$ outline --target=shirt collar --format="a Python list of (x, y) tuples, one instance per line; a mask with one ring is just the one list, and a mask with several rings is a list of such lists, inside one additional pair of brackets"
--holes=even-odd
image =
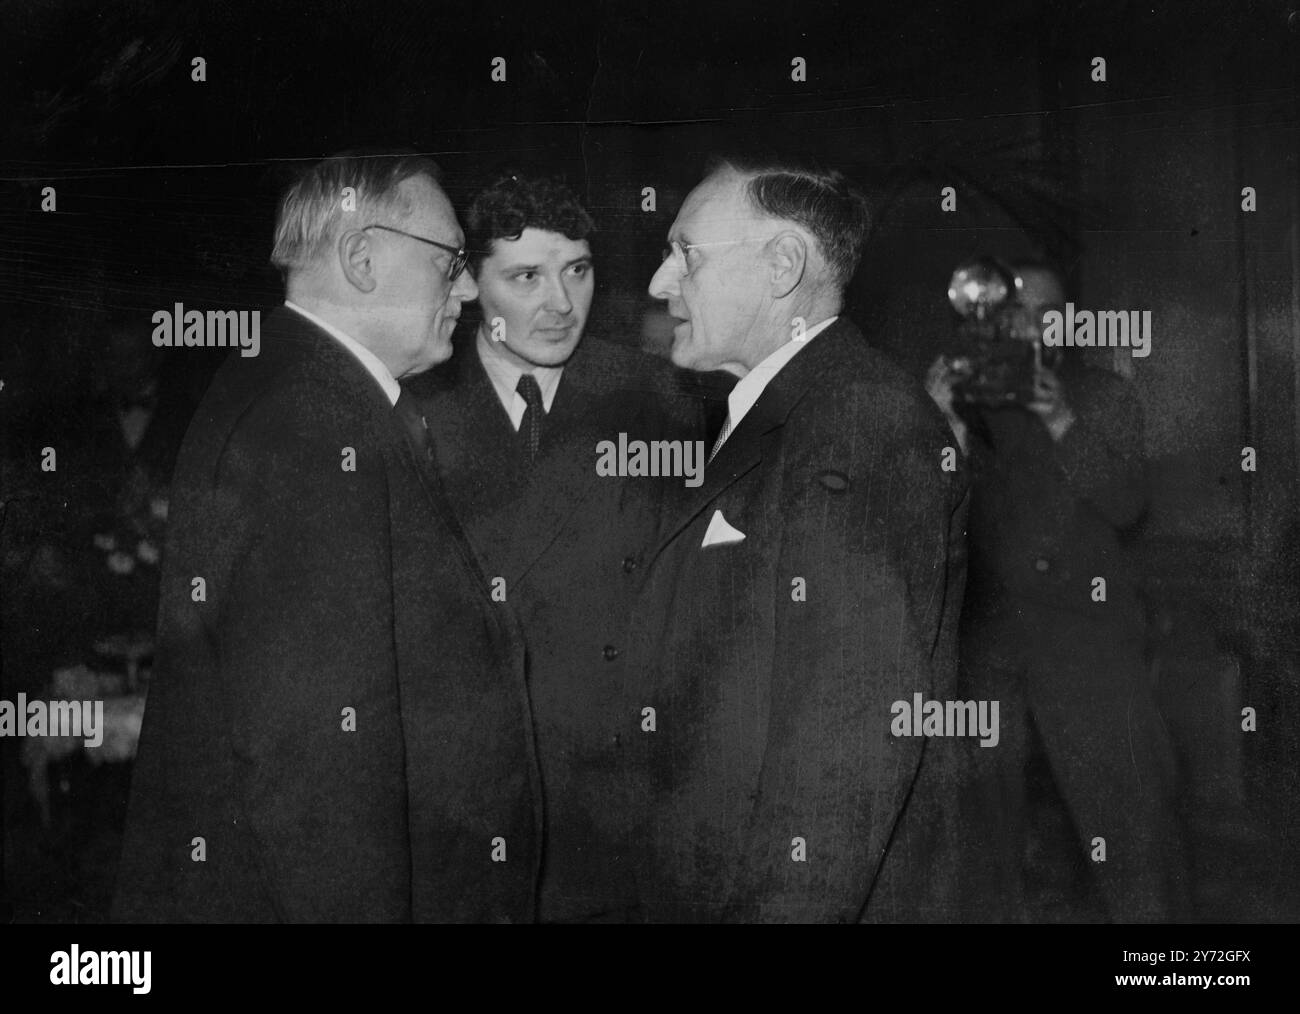
[(525, 369), (499, 355), (491, 346), (491, 342), (479, 329), (476, 339), (477, 353), (502, 404), (513, 418), (516, 397), (522, 405), (523, 400), (516, 390), (520, 377), (526, 372), (533, 374), (538, 383), (542, 395), (544, 408), (549, 413), (553, 403), (564, 367), (533, 367)]
[(738, 381), (728, 397), (728, 413), (732, 432), (739, 425), (740, 421), (758, 400), (765, 388), (783, 367), (814, 338), (838, 319), (838, 315), (826, 319), (806, 331), (801, 339), (792, 339), (773, 352)]
[(338, 341), (349, 352), (355, 357), (380, 386), (391, 404), (395, 405), (401, 392), (400, 386), (383, 362), (371, 351), (359, 342), (335, 326), (300, 306), (286, 299), (283, 305), (299, 314)]

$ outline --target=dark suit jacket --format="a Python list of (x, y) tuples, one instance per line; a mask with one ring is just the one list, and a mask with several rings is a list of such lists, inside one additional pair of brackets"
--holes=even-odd
[[(969, 600), (981, 617), (1013, 598), (1036, 606), (1079, 613), (1126, 636), (1142, 637), (1143, 619), (1135, 575), (1122, 542), (1124, 534), (1138, 522), (1145, 508), (1141, 410), (1135, 395), (1120, 377), (1102, 370), (1085, 369), (1066, 374), (1067, 395), (1077, 420), (1057, 444), (1037, 417), (1018, 407), (976, 410), (971, 422), (971, 463), (972, 485)], [(1097, 610), (1091, 594), (1093, 576), (1106, 576), (1108, 609)]]
[[(626, 796), (647, 918), (654, 920), (853, 921), (957, 918), (956, 759), (974, 743), (892, 736), (892, 702), (952, 697), (956, 619), (962, 590), (965, 474), (941, 471), (942, 449), (953, 441), (921, 388), (866, 343), (856, 327), (843, 317), (797, 354), (770, 383), (707, 469), (702, 489), (684, 490), (652, 556), (640, 613), (637, 666), (625, 691), (629, 705), (655, 707), (657, 731), (627, 725)], [(700, 548), (717, 511), (746, 537), (736, 544)], [(801, 838), (807, 862), (793, 860)]]
[[(160, 605), (159, 648), (136, 764), (115, 909), (117, 919), (184, 921), (519, 921), (532, 919), (541, 814), (519, 639), (508, 614), (489, 600), (485, 582), (428, 466), (421, 468), (381, 388), (349, 353), (295, 313), (280, 308), (266, 320), (260, 357), (229, 357), (192, 421), (175, 472)], [(195, 577), (206, 582), (206, 601), (192, 601)], [(505, 838), (505, 862), (492, 861), (495, 838)], [(206, 862), (191, 858), (198, 837), (205, 841)], [(345, 731), (344, 709), (355, 709), (355, 731)], [(355, 470), (343, 470), (345, 448), (355, 452)]]
[(682, 479), (601, 476), (596, 473), (597, 443), (627, 434), (629, 439), (704, 439), (703, 400), (684, 396), (677, 373), (663, 360), (587, 335), (565, 368), (544, 425), (538, 460), (528, 467), (519, 437), (489, 380), (471, 334), (447, 364), (414, 380), (409, 387), (422, 400), (448, 494), (490, 579), (504, 577), (505, 597), (520, 618), (527, 646), (528, 673), (546, 801), (546, 842), (540, 913), (545, 921), (628, 919), (634, 896), (624, 843), (611, 837), (608, 777), (623, 762), (620, 747), (628, 719), (614, 690), (622, 682), (627, 650), (629, 609), (659, 517), (662, 495), (669, 484), (680, 486)]

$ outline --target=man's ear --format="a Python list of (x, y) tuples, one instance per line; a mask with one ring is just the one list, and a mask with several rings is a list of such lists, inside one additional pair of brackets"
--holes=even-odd
[(375, 271), (374, 252), (369, 236), (363, 230), (353, 229), (343, 233), (338, 240), (337, 251), (340, 266), (344, 275), (353, 286), (364, 293), (371, 293), (378, 286)]
[(771, 295), (776, 299), (788, 296), (800, 283), (808, 267), (809, 251), (807, 242), (798, 232), (787, 230), (772, 238), (767, 245), (770, 276)]

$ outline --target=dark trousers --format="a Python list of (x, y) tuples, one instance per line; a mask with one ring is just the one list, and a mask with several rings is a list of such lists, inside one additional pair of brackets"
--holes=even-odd
[(1017, 922), (1078, 921), (1154, 922), (1187, 919), (1191, 911), (1181, 828), (1176, 813), (1177, 772), (1173, 751), (1147, 677), (1140, 626), (1101, 623), (1084, 615), (1011, 599), (977, 617), (964, 618), (962, 637), (962, 685), (966, 699), (999, 700), (1000, 728), (999, 746), (981, 752), (978, 788), (969, 804), (996, 812), (999, 819), (988, 822), (989, 892), (998, 904), (995, 917)]

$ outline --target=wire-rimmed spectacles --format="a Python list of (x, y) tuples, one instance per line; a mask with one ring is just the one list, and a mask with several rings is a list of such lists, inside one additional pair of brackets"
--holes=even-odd
[(464, 270), (468, 259), (468, 251), (463, 247), (456, 247), (449, 245), (392, 227), (380, 224), (370, 224), (362, 229), (379, 229), (399, 234), (436, 247), (453, 255), (448, 271), (448, 280), (454, 282)]
[(662, 249), (662, 261), (665, 262), (672, 258), (676, 259), (680, 265), (683, 272), (688, 272), (690, 267), (687, 257), (687, 253), (690, 249), (717, 246), (727, 246), (753, 242), (766, 242), (769, 237), (750, 237), (742, 239), (693, 243), (671, 240), (668, 246)]

